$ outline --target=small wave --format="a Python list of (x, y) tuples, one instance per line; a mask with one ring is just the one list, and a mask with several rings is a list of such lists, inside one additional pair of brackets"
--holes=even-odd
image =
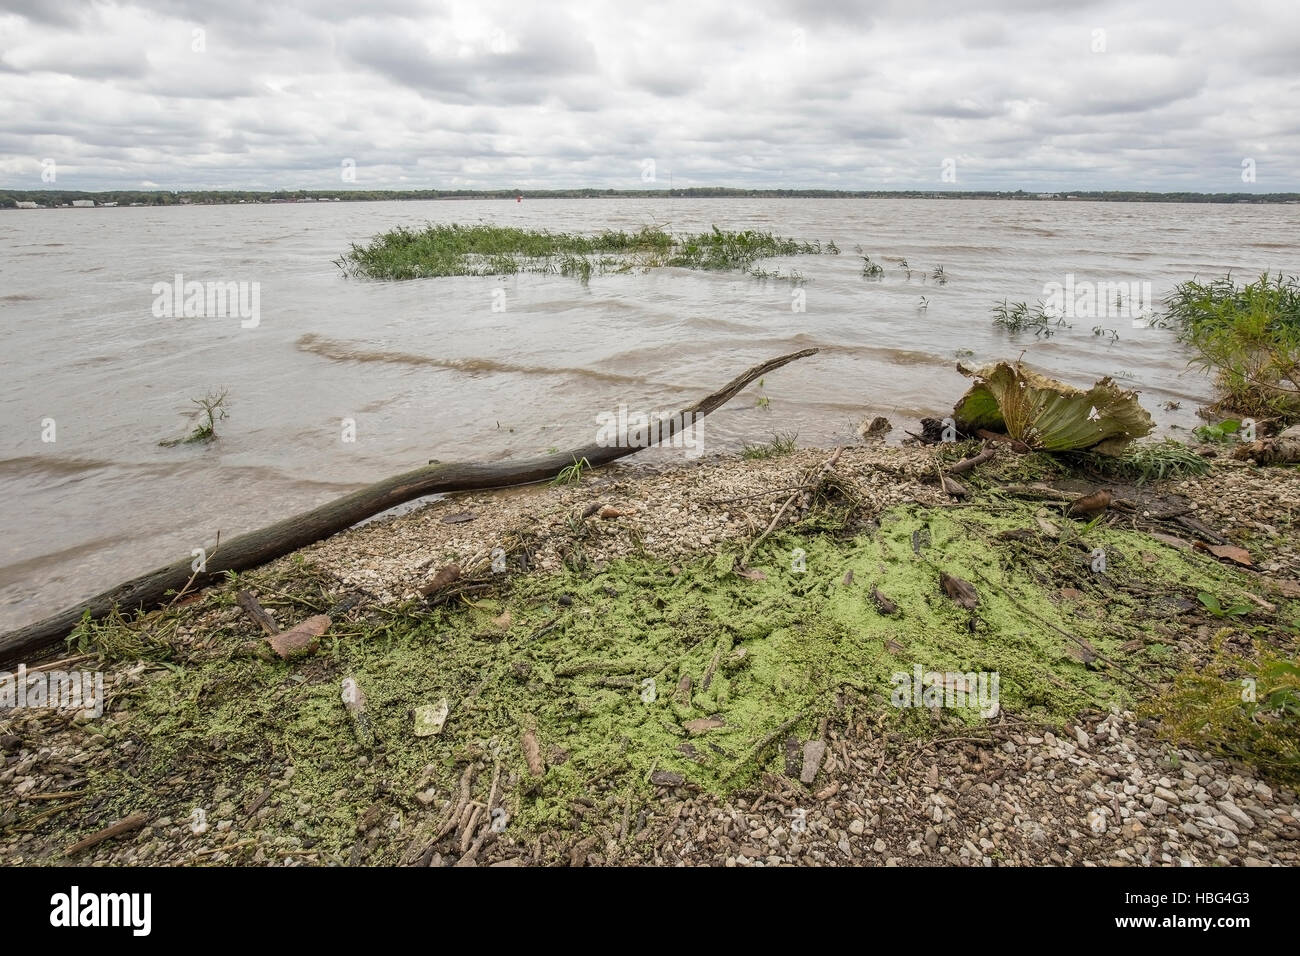
[(35, 295), (23, 293), (12, 293), (0, 297), (0, 302), (14, 302), (37, 301), (41, 298)]
[(473, 374), (487, 373), (533, 375), (565, 375), (585, 378), (597, 381), (644, 384), (647, 380), (642, 376), (582, 368), (533, 366), (500, 361), (488, 358), (471, 358), (449, 359), (397, 351), (366, 349), (311, 333), (299, 337), (296, 345), (298, 349), (334, 361), (373, 362), (421, 367), (436, 367)]
[(54, 568), (63, 563), (83, 559), (88, 554), (103, 551), (122, 544), (121, 538), (101, 537), (61, 549), (18, 560), (0, 567), (0, 571), (7, 578), (25, 576), (48, 567)]
[(52, 475), (73, 475), (113, 467), (118, 463), (100, 460), (67, 458), (52, 455), (48, 456), (23, 456), (7, 459), (0, 459), (0, 475), (7, 477), (20, 477), (39, 474)]

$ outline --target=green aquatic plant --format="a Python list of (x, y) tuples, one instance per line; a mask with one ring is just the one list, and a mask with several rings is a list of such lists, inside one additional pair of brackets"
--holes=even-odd
[(994, 306), (992, 310), (994, 325), (1013, 333), (1033, 331), (1036, 337), (1050, 338), (1058, 328), (1069, 327), (1064, 318), (1047, 312), (1041, 299), (1031, 308), (1026, 301), (1010, 302), (1004, 299), (1002, 303)]
[(1193, 280), (1178, 284), (1165, 300), (1165, 316), (1179, 330), (1179, 337), (1195, 351), (1193, 363), (1212, 373), (1220, 396), (1216, 408), (1257, 416), (1276, 416), (1289, 420), (1300, 418), (1300, 280), (1295, 276), (1266, 274), (1241, 286), (1229, 275), (1205, 282)]
[(1091, 450), (1098, 454), (1117, 455), (1133, 440), (1148, 435), (1154, 426), (1150, 416), (1137, 401), (1137, 393), (1120, 389), (1107, 376), (1085, 391), (1043, 376), (1021, 365), (1002, 362), (974, 371), (961, 366), (957, 369), (976, 381), (954, 408), (954, 419), (961, 430), (972, 433), (982, 429), (1002, 431), (1032, 449), (1056, 452)]
[(201, 419), (190, 434), (183, 438), (159, 441), (160, 446), (171, 447), (180, 444), (188, 444), (209, 442), (217, 437), (215, 429), (218, 422), (228, 418), (227, 403), (229, 389), (223, 389), (219, 391), (211, 391), (202, 397), (190, 400), (199, 407)]
[(727, 231), (714, 226), (709, 232), (676, 235), (656, 226), (647, 226), (635, 231), (607, 230), (591, 235), (482, 224), (452, 224), (431, 224), (420, 230), (399, 226), (362, 244), (355, 244), (335, 262), (346, 276), (393, 280), (462, 275), (508, 275), (520, 272), (551, 273), (575, 277), (586, 283), (594, 274), (666, 267), (719, 271), (748, 271), (760, 260), (786, 256), (821, 254), (821, 244), (782, 237), (760, 230)]

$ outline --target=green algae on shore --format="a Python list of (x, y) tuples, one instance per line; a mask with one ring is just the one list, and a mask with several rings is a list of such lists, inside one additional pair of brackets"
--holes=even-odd
[[(215, 786), (248, 805), (275, 787), (264, 823), (317, 848), (324, 858), (345, 861), (358, 844), (358, 820), (380, 804), (400, 815), (443, 812), (454, 804), (461, 770), (468, 760), (502, 767), (501, 806), (515, 835), (586, 826), (573, 814), (599, 791), (621, 801), (644, 800), (658, 782), (730, 794), (783, 767), (779, 734), (810, 740), (827, 718), (917, 740), (942, 732), (979, 733), (977, 710), (890, 707), (891, 677), (916, 670), (998, 673), (1002, 714), (1058, 729), (1083, 710), (1131, 705), (1143, 691), (1139, 677), (1172, 676), (1180, 664), (1171, 639), (1155, 628), (1172, 614), (1160, 604), (1208, 590), (1230, 599), (1243, 593), (1241, 575), (1203, 555), (1179, 551), (1136, 531), (1082, 525), (1036, 536), (1033, 507), (998, 504), (955, 509), (902, 506), (881, 515), (877, 526), (848, 533), (818, 533), (815, 520), (777, 534), (755, 552), (747, 575), (736, 574), (733, 550), (673, 563), (643, 555), (592, 567), (576, 562), (559, 573), (512, 575), (487, 593), (445, 604), (377, 607), (340, 617), (315, 656), (282, 663), (247, 653), (248, 622), (233, 616), (117, 699), (101, 733), (130, 759), (91, 768), (87, 787), (106, 808), (133, 813), (144, 802), (175, 819), (216, 801)], [(307, 562), (286, 569), (262, 569), (208, 595), (192, 611), (232, 604), (235, 587), (253, 587), (300, 615), (327, 610), (337, 597)], [(133, 652), (120, 631), (154, 631), (189, 609), (172, 609), (141, 624), (112, 621), (82, 628), (82, 648)], [(374, 742), (359, 740), (339, 693), (346, 676), (365, 693)], [(413, 710), (446, 697), (451, 713), (439, 735), (415, 737)], [(954, 604), (938, 587), (940, 570), (974, 583), (980, 600), (972, 611)], [(1100, 547), (1111, 557), (1104, 582), (1091, 571), (1087, 556)], [(536, 740), (541, 766), (535, 776), (522, 738)], [(400, 849), (389, 846), (365, 859), (395, 863)], [(897, 612), (882, 614), (871, 596), (886, 594)]]

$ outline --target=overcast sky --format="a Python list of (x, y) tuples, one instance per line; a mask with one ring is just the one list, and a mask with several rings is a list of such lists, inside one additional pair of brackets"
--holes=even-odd
[(42, 189), (42, 160), (54, 160), (55, 187), (68, 188), (631, 188), (708, 185), (866, 189), (1127, 189), (1221, 191), (1300, 191), (1300, 3), (1295, 0), (1186, 0), (1142, 3), (1077, 0), (875, 0), (692, 0), (645, 3), (556, 0), (543, 4), (414, 0), (146, 0), (137, 4), (67, 0), (0, 0), (0, 186)]

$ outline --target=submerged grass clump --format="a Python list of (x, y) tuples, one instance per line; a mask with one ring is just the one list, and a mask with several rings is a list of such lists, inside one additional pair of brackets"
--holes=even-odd
[(1010, 302), (1004, 301), (992, 308), (993, 324), (1014, 334), (1026, 331), (1033, 331), (1036, 337), (1050, 338), (1060, 328), (1069, 327), (1064, 318), (1047, 311), (1041, 300), (1032, 307), (1026, 302)]
[[(356, 244), (335, 263), (349, 276), (379, 279), (407, 279), (446, 276), (510, 275), (519, 272), (549, 273), (576, 277), (585, 282), (594, 274), (671, 267), (719, 271), (746, 271), (759, 277), (804, 281), (798, 274), (785, 275), (754, 268), (757, 261), (777, 257), (823, 253), (821, 242), (806, 242), (755, 230), (728, 231), (717, 228), (697, 234), (673, 234), (661, 228), (648, 226), (636, 231), (606, 230), (592, 236), (490, 225), (431, 224), (420, 230), (396, 227), (363, 245)], [(831, 255), (839, 250), (826, 247)]]

